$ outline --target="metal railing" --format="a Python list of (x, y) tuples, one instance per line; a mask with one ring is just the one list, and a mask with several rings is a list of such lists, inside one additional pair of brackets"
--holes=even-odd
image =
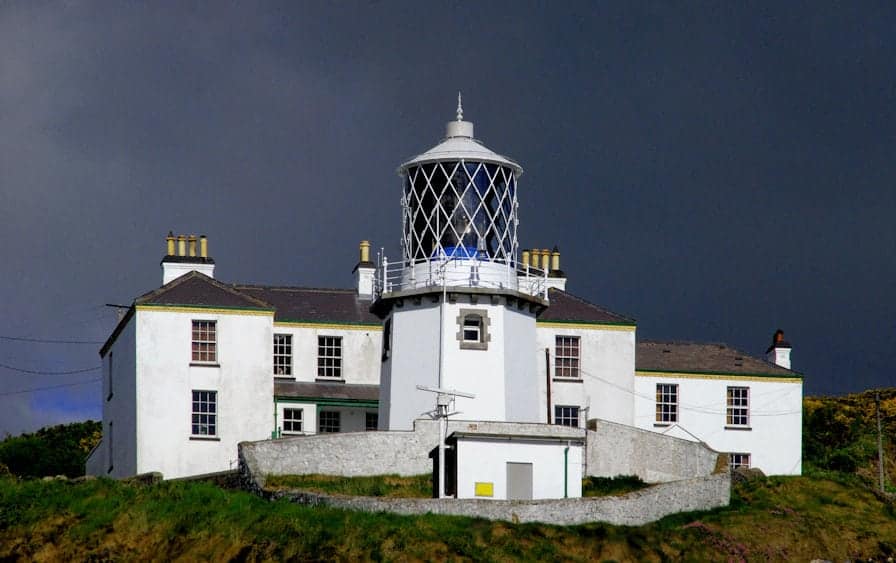
[(379, 297), (385, 293), (431, 288), (456, 287), (471, 287), (515, 290), (548, 300), (548, 272), (530, 266), (463, 257), (437, 257), (412, 261), (389, 262), (384, 255), (377, 265), (374, 281), (375, 296)]

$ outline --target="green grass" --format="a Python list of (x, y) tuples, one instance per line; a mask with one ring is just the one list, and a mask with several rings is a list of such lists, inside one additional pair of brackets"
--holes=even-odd
[(649, 486), (636, 476), (626, 476), (620, 475), (612, 478), (598, 477), (587, 477), (582, 480), (582, 495), (586, 497), (595, 497), (602, 496), (619, 495), (643, 489)]
[(410, 498), (431, 498), (433, 490), (432, 474), (426, 474), (414, 476), (400, 476), (396, 474), (375, 476), (355, 477), (347, 477), (311, 474), (312, 475), (276, 475), (268, 476), (266, 480), (266, 489), (302, 489), (320, 493), (359, 496)]
[(87, 559), (162, 560), (181, 558), (189, 560), (274, 559), (431, 560), (435, 559), (482, 560), (660, 561), (665, 560), (787, 560), (883, 558), (896, 554), (896, 511), (861, 485), (814, 474), (806, 477), (760, 479), (735, 486), (731, 507), (696, 513), (678, 514), (644, 527), (621, 527), (598, 524), (569, 527), (484, 521), (480, 519), (431, 515), (415, 517), (365, 513), (266, 501), (253, 495), (195, 482), (172, 482), (143, 486), (101, 479), (77, 484), (61, 481), (20, 481), (0, 478), (0, 559), (83, 560)]

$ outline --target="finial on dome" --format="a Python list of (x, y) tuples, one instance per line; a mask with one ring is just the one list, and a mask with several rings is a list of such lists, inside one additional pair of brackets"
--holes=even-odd
[(458, 103), (456, 113), (457, 120), (458, 122), (463, 121), (462, 95), (460, 91), (458, 91)]

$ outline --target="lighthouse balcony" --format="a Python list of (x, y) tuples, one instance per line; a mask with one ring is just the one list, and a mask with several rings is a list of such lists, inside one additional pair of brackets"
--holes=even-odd
[(375, 293), (377, 297), (390, 293), (416, 290), (444, 288), (472, 288), (516, 291), (548, 300), (548, 272), (529, 266), (481, 259), (475, 251), (461, 250), (449, 247), (445, 252), (430, 259), (391, 263), (385, 259), (378, 265), (375, 277)]

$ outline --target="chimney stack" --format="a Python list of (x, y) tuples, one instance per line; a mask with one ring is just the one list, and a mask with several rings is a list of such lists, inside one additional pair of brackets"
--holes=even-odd
[(374, 295), (374, 281), (375, 265), (370, 259), (370, 242), (366, 240), (362, 240), (359, 244), (359, 261), (353, 270), (356, 279), (356, 283), (359, 299), (372, 300)]
[[(565, 291), (567, 279), (565, 274), (560, 268), (560, 252), (558, 246), (554, 245), (552, 252), (544, 251), (545, 268), (549, 270), (547, 283), (549, 287)], [(548, 269), (548, 259), (550, 260)]]
[(791, 346), (784, 338), (784, 334), (783, 330), (779, 329), (774, 333), (772, 344), (766, 351), (767, 357), (767, 361), (785, 369), (791, 369), (791, 361), (790, 356), (791, 350)]
[(193, 235), (175, 235), (170, 230), (166, 238), (166, 254), (161, 263), (163, 271), (163, 286), (168, 283), (192, 271), (196, 271), (210, 277), (214, 277), (215, 262), (208, 255), (207, 237), (203, 234), (198, 238), (199, 244), (199, 251), (197, 256), (197, 237)]

